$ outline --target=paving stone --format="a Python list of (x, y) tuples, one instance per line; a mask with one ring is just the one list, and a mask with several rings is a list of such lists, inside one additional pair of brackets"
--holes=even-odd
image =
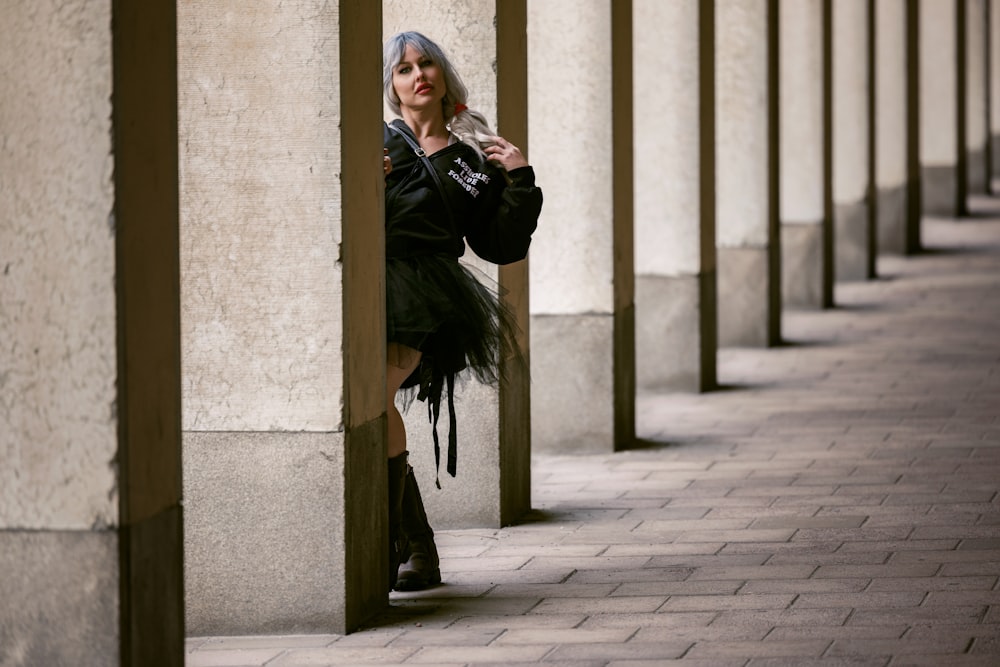
[(924, 600), (925, 596), (924, 592), (874, 592), (866, 591), (861, 593), (806, 593), (799, 595), (794, 604), (792, 609), (805, 608), (816, 608), (849, 607), (858, 608), (875, 607), (879, 608), (892, 607), (917, 606)]
[(795, 597), (790, 594), (739, 594), (730, 596), (713, 595), (703, 596), (671, 596), (662, 607), (662, 611), (666, 612), (683, 611), (697, 611), (714, 610), (718, 611), (738, 609), (751, 609), (755, 610), (782, 609), (787, 608)]
[[(410, 629), (394, 640), (391, 644), (392, 648), (415, 646), (452, 646), (456, 645), (469, 646), (484, 646), (488, 645), (499, 637), (504, 631), (497, 629), (469, 628), (458, 627), (454, 623), (445, 628), (426, 628)], [(335, 646), (340, 647), (339, 641)]]
[(933, 562), (898, 562), (894, 559), (892, 563), (884, 565), (821, 565), (812, 577), (819, 578), (868, 578), (872, 579), (887, 578), (907, 578), (932, 576), (936, 574), (940, 566)]
[(670, 567), (645, 567), (628, 570), (614, 570), (610, 569), (592, 570), (579, 570), (574, 572), (572, 576), (567, 579), (566, 583), (579, 584), (598, 584), (636, 582), (662, 582), (683, 581), (689, 577), (693, 568), (685, 566), (672, 566)]
[(715, 554), (727, 545), (723, 542), (713, 543), (700, 542), (680, 544), (674, 543), (666, 544), (656, 543), (652, 544), (646, 543), (619, 545), (609, 545), (603, 554), (610, 557), (625, 556), (684, 556), (697, 555), (701, 556)]
[(813, 565), (764, 565), (759, 567), (749, 566), (740, 566), (718, 567), (709, 566), (695, 569), (688, 578), (689, 581), (700, 580), (743, 580), (747, 581), (764, 579), (768, 580), (783, 579), (806, 579), (817, 569)]
[(986, 610), (986, 606), (968, 606), (964, 605), (947, 607), (917, 607), (889, 609), (861, 609), (854, 612), (846, 622), (849, 625), (897, 624), (901, 623), (912, 624), (928, 623), (938, 625), (966, 625), (979, 622)]
[(857, 655), (861, 656), (872, 655), (931, 655), (944, 656), (964, 653), (969, 641), (962, 637), (948, 639), (942, 638), (938, 641), (931, 642), (906, 639), (836, 639), (826, 653), (830, 656)]
[(577, 583), (565, 582), (556, 584), (501, 584), (491, 588), (486, 596), (491, 597), (514, 598), (533, 598), (538, 600), (548, 597), (571, 597), (586, 598), (591, 597), (602, 598), (610, 595), (621, 587), (616, 583)]
[(881, 579), (872, 581), (868, 589), (873, 592), (882, 591), (904, 591), (908, 590), (917, 591), (983, 591), (992, 589), (997, 581), (997, 576), (946, 576), (943, 568), (940, 576), (931, 577)]
[(766, 580), (748, 581), (739, 589), (741, 593), (794, 593), (798, 594), (811, 593), (854, 593), (864, 591), (869, 585), (871, 580), (855, 578), (853, 579), (820, 579)]
[(595, 614), (586, 619), (579, 627), (584, 628), (619, 627), (642, 628), (663, 628), (670, 633), (677, 632), (684, 632), (683, 628), (703, 627), (708, 625), (718, 616), (718, 612), (676, 612), (665, 614), (652, 612), (636, 613), (607, 613)]
[(924, 604), (929, 607), (940, 606), (973, 605), (978, 604), (995, 606), (1000, 605), (1000, 590), (983, 591), (979, 590), (964, 590), (962, 591), (933, 591), (929, 593)]
[(744, 641), (718, 642), (704, 642), (695, 644), (685, 656), (689, 656), (693, 658), (713, 658), (741, 657), (747, 659), (762, 657), (819, 657), (831, 643), (826, 640), (777, 640), (775, 641), (749, 642)]
[(185, 658), (185, 667), (256, 667), (265, 665), (284, 653), (284, 649), (276, 648), (269, 649), (199, 649), (189, 652)]
[[(547, 628), (537, 629), (530, 629), (524, 628), (511, 630), (502, 634), (496, 641), (495, 645), (508, 645), (555, 644), (559, 645), (574, 644), (600, 645), (621, 644), (628, 641), (636, 632), (636, 628), (570, 629)], [(561, 659), (570, 657), (564, 654)], [(686, 649), (686, 643), (681, 650)], [(612, 657), (627, 657), (622, 655)], [(590, 645), (588, 648), (597, 648)]]
[(939, 574), (941, 576), (950, 576), (961, 577), (982, 575), (993, 576), (1000, 574), (1000, 561), (976, 561), (973, 562), (946, 563), (942, 565)]
[(476, 663), (492, 662), (500, 664), (509, 664), (517, 662), (538, 662), (553, 649), (553, 645), (538, 645), (520, 646), (495, 645), (483, 647), (467, 647), (463, 646), (445, 647), (428, 647), (420, 649), (406, 659), (408, 664), (455, 664), (462, 665)]
[(624, 583), (614, 591), (613, 596), (628, 595), (660, 595), (664, 596), (679, 595), (730, 595), (735, 593), (744, 586), (744, 582), (740, 580), (710, 581), (653, 581), (644, 582)]
[(678, 660), (668, 659), (632, 660), (614, 660), (608, 663), (606, 667), (669, 667), (673, 665), (680, 667), (744, 667), (746, 661), (740, 658), (726, 659), (713, 658), (704, 660), (696, 659), (691, 659), (686, 657)]
[(892, 667), (941, 667), (945, 664), (949, 667), (997, 667), (997, 655), (978, 656), (974, 655), (948, 655), (945, 663), (941, 655), (908, 655), (895, 657), (892, 662)]
[(568, 614), (583, 613), (587, 614), (602, 613), (618, 613), (651, 612), (660, 609), (666, 600), (666, 596), (634, 596), (628, 597), (622, 596), (605, 598), (598, 604), (589, 599), (563, 598), (549, 598), (543, 600), (530, 611), (534, 614)]
[[(896, 541), (879, 542), (878, 547), (890, 552), (913, 550), (935, 551), (955, 549), (959, 540), (902, 540)], [(855, 552), (866, 552), (872, 550), (871, 542), (843, 542), (838, 551), (842, 553)]]
[(770, 629), (780, 626), (841, 626), (851, 613), (851, 608), (841, 609), (793, 609), (747, 610), (722, 611), (712, 623), (712, 627), (753, 627)]
[(683, 533), (677, 538), (677, 542), (757, 542), (784, 541), (791, 538), (795, 530), (787, 529), (772, 529), (768, 530), (747, 529), (743, 530), (694, 530)]
[(339, 635), (286, 635), (282, 636), (240, 636), (199, 638), (199, 650), (270, 649), (281, 649), (322, 647), (327, 646), (343, 637)]
[(799, 657), (764, 658), (758, 658), (752, 659), (746, 663), (746, 667), (883, 667), (889, 664), (891, 656), (839, 656), (835, 657), (805, 658)]
[(900, 624), (895, 625), (843, 626), (802, 624), (800, 625), (784, 625), (773, 628), (767, 635), (767, 640), (778, 639), (784, 640), (803, 639), (828, 639), (833, 640), (846, 639), (850, 640), (859, 639), (900, 639), (907, 631), (909, 626)]
[[(565, 645), (557, 648), (545, 658), (547, 663), (549, 659), (562, 660), (577, 660), (590, 659), (596, 657), (607, 660), (653, 660), (676, 659), (684, 655), (691, 646), (691, 642), (683, 641), (659, 641), (657, 642), (636, 642), (609, 644), (596, 643), (588, 644)], [(598, 634), (602, 631), (584, 631)]]

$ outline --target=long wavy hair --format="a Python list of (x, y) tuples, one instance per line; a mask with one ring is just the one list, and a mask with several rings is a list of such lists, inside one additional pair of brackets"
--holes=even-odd
[[(401, 61), (408, 45), (413, 47), (421, 57), (427, 58), (439, 66), (442, 71), (447, 92), (441, 102), (445, 121), (450, 131), (461, 141), (470, 146), (483, 156), (483, 149), (494, 144), (496, 134), (490, 127), (484, 115), (480, 112), (467, 107), (468, 90), (454, 67), (440, 46), (419, 32), (408, 31), (396, 34), (386, 41), (383, 51), (383, 73), (384, 95), (390, 109), (397, 115), (401, 115), (400, 101), (393, 87), (393, 70)], [(456, 105), (461, 105), (466, 107), (456, 115), (455, 111)]]

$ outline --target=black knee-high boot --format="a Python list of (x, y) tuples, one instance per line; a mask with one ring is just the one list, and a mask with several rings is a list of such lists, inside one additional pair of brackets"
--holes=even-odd
[(392, 590), (396, 585), (398, 571), (400, 560), (402, 506), (408, 466), (407, 461), (407, 451), (399, 455), (388, 459), (388, 535), (389, 553), (388, 576), (388, 590)]
[(415, 476), (412, 467), (408, 466), (403, 495), (401, 532), (404, 544), (401, 555), (402, 563), (399, 567), (395, 589), (399, 591), (410, 591), (421, 590), (441, 582), (439, 557), (433, 537), (434, 533), (429, 524)]

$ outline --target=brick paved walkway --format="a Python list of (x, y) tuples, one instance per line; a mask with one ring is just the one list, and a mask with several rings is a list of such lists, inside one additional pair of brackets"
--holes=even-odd
[(534, 512), (526, 523), (509, 529), (452, 531), (439, 534), (446, 585), (422, 593), (393, 596), (393, 607), (374, 627), (348, 636), (189, 638), (188, 667), (378, 664), (628, 667), (677, 664), (687, 667), (1000, 665), (1000, 214), (1000, 202), (979, 201), (976, 219), (925, 221), (925, 242), (931, 251), (916, 258), (880, 258), (878, 281), (839, 285), (833, 311), (785, 313), (785, 346), (768, 350), (728, 349), (720, 353), (720, 378), (726, 390), (700, 395), (641, 395), (638, 427), (648, 446), (620, 454), (582, 457), (535, 457)]

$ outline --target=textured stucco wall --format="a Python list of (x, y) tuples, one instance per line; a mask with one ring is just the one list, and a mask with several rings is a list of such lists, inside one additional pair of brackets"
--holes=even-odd
[(957, 67), (955, 58), (956, 40), (956, 15), (955, 0), (920, 0), (920, 112), (921, 124), (920, 141), (921, 163), (925, 166), (955, 166), (957, 162), (957, 136), (956, 132), (957, 114)]
[(608, 1), (528, 0), (529, 99), (529, 126), (532, 158), (539, 183), (544, 184), (545, 206), (533, 244), (530, 282), (532, 314), (610, 313), (613, 309), (612, 126), (611, 6)]
[(634, 78), (638, 83), (635, 96), (635, 270), (638, 275), (689, 275), (701, 270), (701, 187), (699, 130), (701, 115), (699, 99), (698, 4), (696, 0), (681, 0), (667, 3), (657, 0), (633, 0)]
[(0, 528), (71, 530), (97, 528), (118, 523), (117, 473), (114, 461), (117, 452), (115, 278), (111, 127), (111, 62), (110, 3), (40, 1), (6, 6), (0, 31), (0, 307)]
[(822, 3), (818, 0), (782, 3), (780, 10), (779, 46), (780, 107), (780, 215), (783, 223), (819, 223), (824, 217), (823, 130), (823, 101)]
[(867, 0), (838, 0), (832, 4), (833, 45), (833, 198), (835, 203), (856, 203), (867, 197), (870, 181), (868, 158), (870, 131), (868, 109), (870, 92), (868, 71)]
[(906, 108), (907, 104), (906, 85), (906, 33), (905, 0), (876, 0), (875, 5), (876, 37), (876, 138), (876, 182), (879, 189), (898, 188), (906, 182), (906, 139), (907, 123)]
[(721, 247), (765, 246), (768, 242), (768, 156), (767, 0), (732, 0), (718, 5), (716, 9), (716, 35), (717, 209), (717, 244)]
[[(185, 431), (330, 431), (342, 428), (341, 306), (340, 223), (338, 41), (334, 26), (336, 8), (318, 0), (286, 4), (232, 2), (195, 3), (179, 13), (180, 121), (182, 210), (182, 276), (183, 414)], [(317, 76), (318, 67), (329, 74)]]

